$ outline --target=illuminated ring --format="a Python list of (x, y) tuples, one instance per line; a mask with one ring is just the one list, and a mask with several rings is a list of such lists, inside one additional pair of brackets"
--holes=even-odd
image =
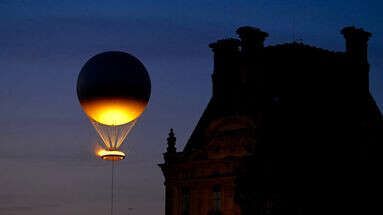
[(110, 150), (112, 151), (105, 150), (101, 150), (103, 151), (99, 152), (99, 156), (104, 160), (109, 160), (114, 161), (123, 160), (126, 156), (124, 152), (116, 150)]

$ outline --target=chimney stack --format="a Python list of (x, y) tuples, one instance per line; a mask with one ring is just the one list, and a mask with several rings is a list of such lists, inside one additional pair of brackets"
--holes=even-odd
[[(350, 62), (349, 77), (354, 85), (354, 89), (356, 90), (355, 95), (359, 92), (369, 92), (369, 67), (367, 51), (368, 51), (368, 41), (371, 36), (371, 33), (363, 30), (362, 28), (356, 28), (353, 26), (342, 28), (341, 33), (345, 37), (346, 47), (346, 54)], [(365, 98), (365, 94), (361, 94), (360, 97), (361, 99)]]
[(348, 26), (350, 27), (346, 27), (341, 30), (341, 35), (342, 33), (344, 37), (346, 42), (346, 52), (351, 58), (355, 63), (364, 64), (368, 64), (367, 53), (368, 43), (367, 43), (370, 37), (371, 37), (371, 33), (363, 30), (362, 28), (356, 28), (353, 26)]
[(239, 55), (240, 54), (239, 49), (240, 42), (238, 39), (231, 38), (227, 39), (219, 40), (217, 42), (209, 44), (209, 46), (212, 50), (214, 54), (214, 71), (212, 75), (213, 83), (213, 97), (218, 97), (221, 95), (226, 96), (224, 95), (229, 95), (231, 90), (235, 86), (238, 74), (237, 69), (238, 71)]
[(258, 49), (260, 49), (264, 47), (264, 42), (267, 37), (268, 37), (268, 33), (264, 32), (258, 28), (249, 26), (244, 26), (239, 28), (238, 28), (236, 32), (239, 36), (241, 40), (241, 47), (242, 53), (249, 54), (254, 52)]

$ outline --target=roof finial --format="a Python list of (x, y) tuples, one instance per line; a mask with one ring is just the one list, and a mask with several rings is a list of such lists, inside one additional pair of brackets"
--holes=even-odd
[(176, 148), (175, 146), (176, 142), (176, 138), (174, 133), (173, 128), (171, 128), (169, 134), (167, 135), (169, 135), (167, 139), (167, 145), (168, 145), (167, 149), (167, 153), (174, 153), (176, 152)]

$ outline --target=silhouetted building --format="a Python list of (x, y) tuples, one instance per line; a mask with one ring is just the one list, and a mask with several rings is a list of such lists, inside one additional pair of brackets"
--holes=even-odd
[(369, 65), (367, 55), (367, 42), (372, 34), (354, 27), (346, 27), (341, 31), (346, 41), (346, 52), (331, 51), (296, 42), (264, 47), (264, 42), (268, 34), (254, 27), (242, 27), (237, 30), (240, 40), (231, 38), (218, 41), (209, 45), (214, 54), (213, 94), (209, 103), (182, 152), (176, 152), (175, 144), (176, 140), (172, 129), (169, 135), (167, 151), (164, 155), (165, 162), (160, 165), (165, 177), (166, 195), (166, 215), (212, 215), (253, 214), (257, 215), (280, 214), (346, 214), (350, 213), (371, 214), (380, 203), (372, 197), (377, 194), (378, 176), (381, 170), (380, 145), (383, 141), (383, 124), (382, 115), (369, 91)]

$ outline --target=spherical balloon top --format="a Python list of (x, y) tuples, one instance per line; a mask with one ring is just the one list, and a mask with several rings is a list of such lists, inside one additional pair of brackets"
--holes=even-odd
[(149, 76), (143, 64), (135, 57), (127, 53), (116, 51), (102, 52), (88, 60), (81, 70), (78, 78), (77, 87), (77, 95), (84, 112), (92, 119), (104, 125), (120, 125), (128, 123), (138, 118), (144, 110), (150, 97), (151, 89), (151, 84)]

